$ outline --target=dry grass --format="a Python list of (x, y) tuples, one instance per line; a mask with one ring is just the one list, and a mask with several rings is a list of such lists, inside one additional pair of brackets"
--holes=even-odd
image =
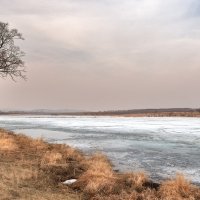
[(4, 132), (0, 132), (0, 150), (14, 151), (15, 150), (18, 148), (17, 144), (16, 144), (14, 139), (10, 136)]
[(116, 177), (112, 169), (112, 167), (106, 157), (101, 154), (95, 154), (95, 155), (88, 159), (85, 164), (86, 164), (87, 170), (81, 175), (79, 179), (79, 183), (82, 187), (85, 192), (88, 193), (106, 193), (111, 190), (116, 181)]
[(147, 175), (143, 172), (136, 172), (138, 173), (133, 173), (123, 174), (122, 177), (121, 181), (124, 181), (124, 185), (126, 185), (126, 186), (136, 190), (139, 191), (143, 189), (145, 182), (146, 184), (149, 180)]
[(41, 162), (41, 164), (53, 165), (58, 164), (63, 162), (63, 157), (61, 153), (52, 151), (47, 151), (43, 156)]
[[(64, 180), (68, 179), (71, 175), (73, 170), (74, 176), (77, 176), (73, 167), (79, 167), (79, 160), (74, 160), (75, 164), (74, 165), (70, 164), (67, 160), (65, 155), (66, 151), (70, 147), (66, 147), (65, 152), (64, 151), (64, 147), (61, 145), (51, 145), (45, 142), (40, 139), (34, 140), (30, 138), (23, 135), (16, 135), (10, 132), (4, 130), (0, 130), (0, 199), (3, 200), (22, 199), (26, 200), (33, 199), (33, 200), (40, 199), (49, 199), (62, 200), (66, 199), (70, 200), (75, 199), (81, 199), (81, 194), (77, 194), (68, 187), (61, 184), (61, 175)], [(60, 166), (60, 162), (64, 164), (64, 167)], [(45, 161), (45, 168), (42, 163)], [(75, 154), (78, 154), (78, 152), (74, 150)], [(70, 156), (72, 151), (70, 150)], [(77, 157), (76, 155), (73, 157)]]
[[(23, 135), (19, 135), (0, 129), (0, 200), (7, 200), (15, 199), (26, 200), (34, 200), (38, 199), (43, 200), (82, 200), (133, 200), (200, 200), (200, 191), (199, 187), (193, 185), (181, 175), (177, 175), (175, 179), (166, 181), (161, 184), (156, 184), (150, 181), (144, 172), (119, 174), (113, 170), (112, 165), (106, 157), (99, 153), (86, 157), (80, 152), (66, 145), (60, 144), (49, 144), (40, 139), (34, 140)], [(70, 186), (64, 185), (61, 182), (73, 178), (79, 180)]]
[(178, 200), (187, 199), (189, 200), (200, 199), (200, 190), (185, 179), (183, 175), (179, 174), (177, 174), (175, 179), (174, 180), (170, 180), (163, 183), (160, 188), (160, 196), (161, 196), (163, 200)]

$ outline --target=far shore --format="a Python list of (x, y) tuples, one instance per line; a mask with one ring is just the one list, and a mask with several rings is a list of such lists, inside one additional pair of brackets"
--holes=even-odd
[(49, 110), (43, 110), (23, 111), (0, 111), (0, 116), (3, 115), (41, 115), (62, 116), (100, 116), (121, 117), (200, 117), (200, 109), (182, 108), (169, 108), (167, 109), (144, 109), (124, 110), (103, 111), (93, 112), (68, 112), (64, 110), (63, 111)]

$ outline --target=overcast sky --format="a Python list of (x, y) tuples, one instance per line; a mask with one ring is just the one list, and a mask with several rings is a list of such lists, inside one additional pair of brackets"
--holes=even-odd
[(0, 109), (38, 109), (42, 108), (53, 109), (98, 110), (146, 108), (185, 107), (200, 107), (200, 0), (194, 0), (67, 0), (0, 0), (0, 21), (9, 23), (11, 28), (16, 28), (23, 34), (25, 41), (19, 43), (22, 50), (26, 52), (27, 81), (19, 80), (15, 83), (9, 79), (0, 79)]

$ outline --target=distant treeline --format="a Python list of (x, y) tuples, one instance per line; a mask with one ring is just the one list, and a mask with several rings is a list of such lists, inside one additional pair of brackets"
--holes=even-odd
[(200, 117), (200, 109), (181, 108), (169, 108), (165, 109), (142, 109), (124, 110), (119, 110), (105, 111), (95, 112), (83, 113), (86, 115), (111, 116), (130, 116), (140, 117), (145, 116), (150, 117), (154, 117), (177, 116), (181, 116), (196, 117)]
[(160, 116), (158, 117), (165, 116), (181, 116), (196, 117), (200, 117), (200, 108), (196, 109), (186, 108), (167, 108), (165, 109), (142, 109), (122, 110), (112, 110), (108, 111), (90, 112), (69, 112), (61, 111), (57, 112), (49, 110), (41, 111), (0, 111), (0, 115), (76, 115), (76, 116), (80, 115), (85, 116), (83, 115), (102, 116), (137, 116), (145, 116), (149, 117)]

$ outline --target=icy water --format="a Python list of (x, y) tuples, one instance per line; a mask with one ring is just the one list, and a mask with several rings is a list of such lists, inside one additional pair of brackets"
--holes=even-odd
[(0, 116), (0, 127), (8, 129), (34, 137), (42, 137), (49, 142), (65, 143), (78, 148), (87, 153), (98, 151), (104, 152), (112, 161), (115, 166), (115, 168), (121, 171), (140, 171), (142, 170), (148, 172), (151, 178), (156, 181), (174, 176), (178, 172), (182, 172), (194, 183), (200, 184), (200, 118), (137, 118), (115, 117), (103, 117), (67, 116), (63, 117), (41, 116)]

